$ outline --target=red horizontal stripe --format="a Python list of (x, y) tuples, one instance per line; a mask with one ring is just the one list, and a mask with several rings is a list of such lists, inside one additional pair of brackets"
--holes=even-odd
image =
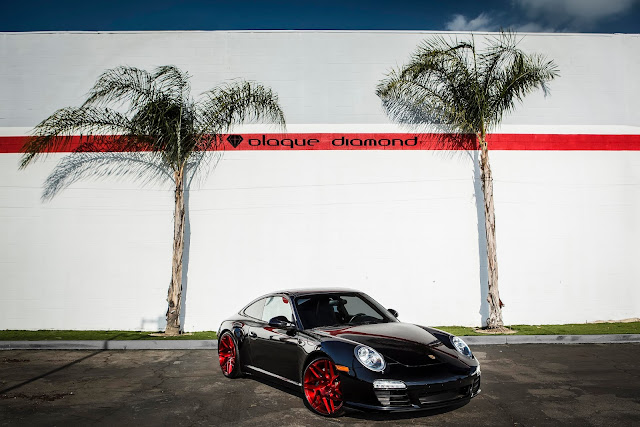
[(568, 150), (636, 151), (640, 150), (640, 135), (605, 135), (583, 134), (495, 134), (490, 136), (489, 141), (489, 148), (495, 150), (557, 150), (559, 151)]
[(28, 137), (20, 136), (0, 136), (0, 153), (21, 153), (23, 145), (27, 141)]
[[(225, 136), (223, 148), (229, 151), (254, 150), (398, 150), (455, 150), (475, 148), (475, 141), (439, 142), (437, 134), (381, 133), (294, 133), (290, 134), (239, 134), (243, 139), (235, 149)], [(490, 150), (577, 150), (636, 151), (640, 150), (640, 135), (554, 134), (492, 134), (487, 138)], [(0, 136), (0, 153), (21, 153), (28, 136)], [(70, 142), (55, 152), (73, 152), (79, 147), (79, 137), (73, 137)]]

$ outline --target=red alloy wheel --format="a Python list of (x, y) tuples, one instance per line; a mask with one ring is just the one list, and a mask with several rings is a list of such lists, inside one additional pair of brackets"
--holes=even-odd
[(330, 359), (324, 358), (320, 358), (311, 362), (305, 370), (303, 387), (306, 401), (312, 410), (321, 415), (328, 416), (337, 416), (342, 412), (343, 400), (339, 375), (334, 363)]
[(231, 335), (227, 331), (220, 340), (218, 351), (220, 366), (224, 375), (228, 377), (235, 377), (237, 372), (236, 366), (237, 362), (237, 358), (236, 345)]

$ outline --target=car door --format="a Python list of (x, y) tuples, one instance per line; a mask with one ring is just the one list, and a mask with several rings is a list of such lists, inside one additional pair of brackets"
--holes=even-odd
[(251, 347), (251, 357), (255, 366), (271, 374), (299, 383), (299, 362), (302, 351), (296, 331), (272, 327), (267, 323), (274, 317), (283, 316), (289, 321), (293, 321), (293, 314), (289, 300), (285, 295), (275, 295), (266, 298), (263, 310), (261, 325), (250, 327)]
[(240, 345), (240, 357), (243, 364), (251, 366), (255, 364), (252, 358), (251, 346), (255, 341), (254, 337), (255, 333), (253, 333), (251, 329), (260, 328), (263, 323), (262, 319), (263, 309), (266, 299), (267, 298), (262, 298), (255, 301), (245, 308), (241, 313), (245, 316), (243, 329), (246, 334), (245, 341), (241, 347)]

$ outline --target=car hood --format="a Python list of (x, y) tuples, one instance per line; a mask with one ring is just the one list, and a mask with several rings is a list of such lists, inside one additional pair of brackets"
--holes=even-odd
[(336, 327), (316, 328), (315, 332), (326, 337), (332, 337), (366, 345), (381, 353), (387, 359), (391, 359), (404, 365), (411, 366), (422, 366), (445, 362), (453, 358), (458, 360), (458, 356), (454, 350), (447, 347), (436, 337), (421, 327), (411, 324), (399, 322), (391, 322), (389, 323), (371, 324), (337, 328)]

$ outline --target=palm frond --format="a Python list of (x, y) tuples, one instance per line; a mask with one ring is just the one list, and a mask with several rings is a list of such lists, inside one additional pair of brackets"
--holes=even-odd
[(154, 77), (149, 72), (134, 67), (120, 66), (115, 68), (106, 70), (101, 74), (91, 90), (83, 106), (100, 106), (112, 103), (127, 103), (134, 106), (143, 105), (154, 100), (159, 94), (154, 82)]
[(387, 77), (378, 87), (377, 93), (382, 99), (385, 110), (395, 121), (406, 124), (430, 126), (449, 129), (452, 116), (459, 114), (459, 110), (450, 108), (455, 91), (437, 90), (430, 85), (428, 81), (424, 82), (419, 79), (412, 79), (404, 78), (396, 72), (392, 72)]
[(185, 166), (195, 167), (204, 163), (203, 158), (195, 162), (188, 162), (193, 153), (219, 148), (224, 134), (237, 124), (250, 121), (274, 123), (284, 129), (285, 123), (284, 115), (278, 103), (278, 96), (269, 89), (253, 82), (237, 81), (219, 86), (204, 94), (204, 101), (197, 105), (190, 97), (189, 75), (173, 66), (161, 66), (150, 72), (132, 67), (121, 66), (105, 71), (99, 78), (81, 107), (60, 109), (33, 129), (33, 135), (23, 148), (24, 154), (20, 167), (26, 167), (38, 154), (67, 149), (85, 153), (118, 151), (122, 152), (151, 151), (171, 170), (176, 171)]
[(377, 86), (377, 95), (383, 100), (383, 108), (392, 119), (407, 123), (421, 124), (424, 128), (445, 132), (455, 131), (463, 133), (472, 131), (475, 124), (473, 119), (476, 115), (477, 105), (475, 94), (475, 84), (470, 59), (474, 55), (473, 46), (465, 42), (457, 42), (449, 43), (440, 36), (423, 43), (412, 56), (409, 63), (400, 69), (391, 71)]
[(190, 92), (189, 77), (188, 73), (183, 72), (173, 65), (157, 67), (152, 73), (134, 67), (122, 66), (107, 70), (101, 74), (94, 86), (89, 92), (88, 97), (82, 106), (100, 106), (113, 104), (126, 106), (128, 114), (136, 114), (142, 106), (162, 100), (168, 100), (175, 105), (186, 101)]
[(560, 74), (554, 62), (546, 59), (540, 54), (527, 54), (518, 48), (518, 41), (514, 33), (504, 32), (493, 40), (492, 44), (479, 56), (481, 86), (488, 102), (484, 109), (485, 120), (490, 127), (495, 127), (500, 123), (505, 113), (511, 112), (515, 107), (517, 102), (522, 102), (525, 96), (537, 88), (542, 90), (545, 96), (549, 93), (548, 83)]
[(25, 168), (38, 154), (56, 151), (63, 149), (70, 149), (72, 139), (76, 134), (80, 136), (126, 134), (131, 128), (131, 121), (117, 111), (101, 108), (87, 106), (78, 108), (69, 107), (58, 110), (34, 128), (33, 135), (28, 141), (23, 149), (25, 153), (21, 159), (20, 168)]
[(166, 66), (161, 66), (155, 69), (153, 73), (153, 81), (159, 91), (163, 93), (167, 97), (175, 101), (185, 101), (190, 91), (189, 74), (171, 65)]
[(194, 125), (195, 120), (193, 103), (187, 102), (173, 102), (168, 99), (164, 98), (148, 103), (140, 108), (138, 112), (131, 118), (132, 126), (131, 134), (146, 135), (149, 142), (147, 149), (157, 152), (162, 152), (167, 159), (169, 164), (177, 165), (187, 158), (193, 144), (195, 130)]
[(87, 179), (122, 178), (127, 178), (144, 186), (158, 182), (172, 182), (173, 176), (167, 169), (163, 161), (152, 153), (94, 152), (79, 152), (67, 155), (60, 161), (45, 181), (42, 196), (43, 201), (50, 200), (63, 190), (76, 182)]
[(481, 83), (481, 87), (483, 91), (490, 91), (495, 88), (495, 84), (499, 79), (501, 71), (508, 66), (509, 61), (520, 52), (517, 48), (519, 42), (516, 38), (515, 33), (509, 32), (503, 32), (499, 35), (489, 39), (489, 44), (484, 51), (479, 54), (477, 59), (478, 67), (482, 70), (479, 74), (479, 79)]
[(501, 71), (494, 85), (494, 92), (487, 110), (487, 122), (494, 126), (500, 123), (504, 114), (513, 110), (517, 103), (522, 102), (525, 96), (537, 88), (542, 90), (545, 97), (549, 92), (548, 83), (560, 74), (554, 62), (549, 61), (540, 55), (526, 55), (519, 52), (513, 56), (509, 65)]
[(249, 122), (257, 122), (272, 123), (284, 131), (285, 125), (285, 119), (284, 114), (278, 103), (278, 97), (272, 90), (254, 82), (244, 81), (235, 81), (217, 87), (204, 93), (204, 99), (197, 105), (198, 129), (201, 134), (215, 134), (228, 133), (236, 125)]
[(527, 55), (518, 48), (519, 41), (514, 33), (504, 32), (490, 40), (486, 49), (478, 54), (473, 40), (465, 41), (435, 37), (422, 43), (411, 57), (409, 63), (398, 70), (394, 70), (377, 86), (377, 94), (381, 99), (385, 110), (391, 119), (398, 122), (418, 124), (424, 128), (435, 128), (446, 131), (483, 134), (489, 129), (499, 124), (505, 113), (510, 111), (529, 93), (537, 87), (547, 94), (549, 81), (558, 76), (558, 70), (555, 64), (538, 54)]

